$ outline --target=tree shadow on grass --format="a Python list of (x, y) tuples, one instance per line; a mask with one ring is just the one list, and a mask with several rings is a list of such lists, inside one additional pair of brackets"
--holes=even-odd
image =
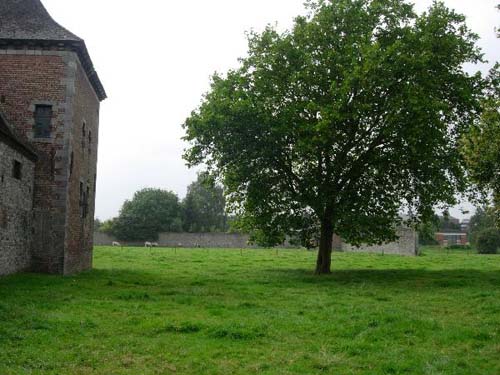
[(265, 274), (261, 274), (268, 282), (287, 283), (292, 283), (297, 286), (300, 284), (307, 285), (313, 284), (333, 286), (334, 285), (347, 285), (368, 284), (378, 286), (395, 286), (418, 287), (445, 288), (476, 287), (481, 286), (496, 289), (500, 289), (500, 271), (491, 270), (486, 271), (471, 269), (435, 270), (413, 269), (350, 269), (334, 270), (332, 274), (319, 276), (313, 274), (310, 270), (302, 269), (266, 269)]
[[(363, 284), (384, 287), (427, 288), (447, 288), (480, 287), (496, 290), (500, 288), (500, 271), (492, 270), (462, 269), (440, 270), (414, 269), (349, 269), (335, 270), (329, 275), (316, 276), (310, 269), (278, 268), (268, 268), (250, 271), (244, 275), (244, 282), (257, 285), (262, 284), (277, 287), (307, 288), (313, 285), (329, 287), (336, 286), (358, 286)], [(208, 286), (221, 287), (238, 284), (241, 275), (234, 275), (230, 272), (225, 276), (214, 276), (210, 274), (179, 277), (178, 273), (159, 272), (117, 268), (112, 269), (96, 269), (71, 277), (67, 277), (32, 274), (21, 274), (0, 278), (0, 297), (20, 293), (33, 293), (53, 290), (68, 291), (85, 294), (90, 293), (96, 288), (104, 294), (116, 287), (154, 289), (158, 288), (168, 290)], [(82, 286), (85, 290), (79, 290)]]

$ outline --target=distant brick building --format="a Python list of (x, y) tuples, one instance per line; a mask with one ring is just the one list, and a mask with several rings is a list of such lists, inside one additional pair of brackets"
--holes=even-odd
[(467, 233), (455, 231), (447, 231), (443, 232), (439, 232), (435, 234), (435, 238), (440, 246), (453, 246), (455, 245), (464, 246), (469, 244), (468, 237)]
[(92, 243), (100, 102), (106, 98), (106, 93), (95, 71), (84, 41), (55, 22), (39, 0), (0, 0), (0, 7), (0, 200), (0, 275), (25, 270), (57, 274), (71, 274), (90, 269), (92, 264)]

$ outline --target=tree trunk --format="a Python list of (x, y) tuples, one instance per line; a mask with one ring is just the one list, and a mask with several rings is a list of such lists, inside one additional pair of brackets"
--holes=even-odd
[(332, 251), (333, 231), (333, 227), (332, 223), (331, 218), (327, 218), (322, 220), (321, 226), (320, 241), (319, 249), (318, 253), (316, 269), (315, 273), (318, 275), (331, 273), (331, 257)]

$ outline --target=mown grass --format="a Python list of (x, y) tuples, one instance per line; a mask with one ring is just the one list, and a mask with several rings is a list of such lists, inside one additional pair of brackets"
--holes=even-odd
[(26, 274), (0, 278), (0, 374), (227, 374), (500, 374), (500, 256), (481, 256), (462, 252), (424, 251), (424, 255), (416, 258), (381, 255), (335, 253), (333, 263), (335, 271), (332, 276), (318, 277), (311, 275), (316, 254), (304, 251), (236, 250), (192, 250), (113, 248), (101, 247), (95, 249), (95, 270), (75, 277), (63, 277)]

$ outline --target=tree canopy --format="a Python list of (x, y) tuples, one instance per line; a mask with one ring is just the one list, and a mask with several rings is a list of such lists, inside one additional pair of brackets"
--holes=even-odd
[(230, 208), (244, 217), (247, 224), (278, 240), (280, 234), (300, 231), (309, 226), (311, 218), (318, 223), (321, 232), (316, 273), (330, 273), (332, 234), (336, 233), (352, 244), (368, 243), (372, 244), (396, 239), (395, 224), (401, 221), (399, 214), (403, 209), (418, 220), (432, 215), (432, 207), (439, 203), (454, 203), (454, 193), (465, 189), (464, 164), (457, 146), (460, 139), (480, 111), (480, 100), (485, 83), (480, 74), (468, 75), (462, 65), (482, 61), (476, 42), (478, 37), (467, 28), (464, 17), (436, 2), (424, 14), (416, 15), (410, 2), (398, 0), (337, 0), (333, 1), (308, 1), (309, 15), (296, 18), (293, 29), (282, 33), (269, 26), (263, 33), (250, 32), (248, 56), (241, 59), (241, 65), (224, 76), (214, 74), (210, 89), (199, 108), (185, 121), (186, 139), (191, 144), (184, 156), (190, 166), (205, 164), (210, 172), (222, 180)]
[(195, 181), (188, 186), (186, 197), (182, 202), (184, 214), (183, 229), (189, 232), (223, 232), (227, 230), (227, 223), (225, 209), (225, 200), (222, 187), (215, 184), (214, 180), (209, 178), (206, 174), (200, 173)]
[(493, 207), (487, 206), (482, 207), (477, 207), (475, 214), (471, 217), (469, 225), (469, 239), (470, 243), (476, 246), (479, 233), (480, 233), (486, 230), (495, 229), (500, 232), (500, 230), (495, 228), (495, 215)]
[(121, 240), (128, 241), (137, 241), (156, 240), (160, 232), (174, 232), (182, 230), (181, 206), (176, 194), (172, 192), (159, 189), (154, 189), (146, 188), (135, 193), (133, 199), (125, 201), (117, 218), (113, 219), (111, 233)]
[(495, 209), (496, 221), (497, 228), (500, 228), (500, 64), (497, 63), (495, 67), (490, 72), (488, 89), (486, 92), (486, 97), (483, 102), (483, 112), (480, 120), (471, 128), (469, 133), (463, 139), (462, 151), (465, 158), (470, 176), (472, 180), (484, 194), (492, 196)]

